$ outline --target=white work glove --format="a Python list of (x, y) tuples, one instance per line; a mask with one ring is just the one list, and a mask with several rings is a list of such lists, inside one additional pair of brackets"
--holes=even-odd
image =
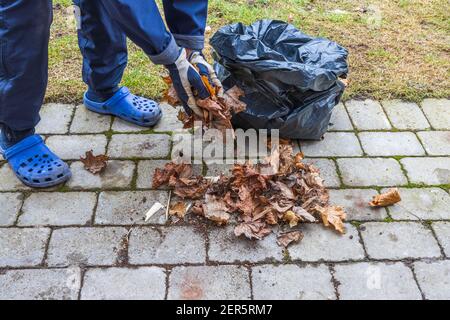
[(189, 57), (189, 61), (192, 65), (196, 66), (198, 70), (200, 75), (208, 77), (209, 83), (213, 85), (217, 95), (220, 97), (223, 95), (223, 87), (215, 72), (213, 68), (206, 60), (203, 55), (200, 51), (193, 51)]
[(199, 107), (197, 107), (193, 91), (194, 89), (200, 99), (205, 99), (211, 96), (207, 88), (203, 82), (201, 76), (194, 66), (189, 62), (186, 54), (186, 50), (182, 49), (178, 58), (173, 64), (167, 65), (165, 66), (169, 71), (172, 82), (180, 100), (181, 100), (185, 109), (189, 115), (192, 111), (199, 116), (203, 118), (203, 113)]

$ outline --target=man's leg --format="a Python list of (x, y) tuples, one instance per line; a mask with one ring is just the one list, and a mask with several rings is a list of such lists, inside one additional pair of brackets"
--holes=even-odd
[(199, 51), (203, 49), (204, 45), (204, 34), (206, 25), (208, 6), (208, 0), (193, 0), (189, 1), (179, 0), (163, 0), (164, 10), (167, 23), (178, 45), (185, 48)]
[[(141, 44), (138, 34), (141, 30), (140, 22), (131, 17), (127, 16), (126, 28), (123, 24), (123, 21), (114, 17), (123, 15), (127, 8), (120, 0), (108, 1), (74, 0), (79, 29), (79, 44), (83, 57), (83, 78), (88, 86), (88, 90), (84, 98), (84, 102), (87, 108), (95, 112), (115, 115), (129, 122), (148, 127), (157, 123), (161, 117), (161, 111), (156, 102), (131, 94), (127, 88), (119, 88), (118, 86), (122, 78), (127, 62), (127, 50), (125, 33)], [(131, 14), (151, 15), (149, 4), (140, 11), (135, 9), (131, 10)], [(131, 0), (125, 2), (135, 3)]]
[(127, 64), (127, 51), (126, 36), (117, 25), (108, 15), (100, 4), (100, 1), (80, 0), (74, 0), (78, 31), (78, 40), (80, 49), (83, 56), (83, 80), (88, 86), (88, 96), (91, 100), (104, 101), (113, 96), (118, 90), (118, 86), (121, 80)]
[(0, 122), (13, 130), (22, 131), (32, 130), (39, 121), (39, 111), (43, 101), (47, 84), (48, 72), (48, 46), (52, 13), (52, 0), (0, 0)]
[(42, 104), (46, 89), (48, 73), (48, 51), (49, 33), (52, 17), (52, 0), (0, 0), (0, 144), (0, 153), (8, 162), (13, 171), (22, 182), (29, 186), (36, 187), (50, 187), (65, 182), (72, 176), (67, 164), (62, 161), (45, 146), (43, 139), (39, 136), (34, 134), (34, 128), (39, 120), (39, 111)]

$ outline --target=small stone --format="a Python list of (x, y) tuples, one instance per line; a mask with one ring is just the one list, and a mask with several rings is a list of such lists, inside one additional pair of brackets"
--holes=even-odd
[(360, 130), (388, 130), (392, 128), (379, 102), (371, 100), (357, 101), (359, 100), (351, 100), (345, 103), (349, 114), (356, 128)]
[(368, 255), (373, 259), (382, 259), (399, 260), (409, 258), (427, 258), (440, 257), (440, 249), (430, 230), (426, 228), (420, 223), (408, 222), (395, 222), (391, 223), (379, 222), (370, 222), (364, 224), (365, 229), (361, 233)]
[(173, 300), (249, 300), (251, 296), (248, 271), (244, 267), (236, 266), (201, 266), (187, 267), (184, 266), (180, 267), (175, 267), (172, 271), (169, 278), (169, 284), (168, 299)]

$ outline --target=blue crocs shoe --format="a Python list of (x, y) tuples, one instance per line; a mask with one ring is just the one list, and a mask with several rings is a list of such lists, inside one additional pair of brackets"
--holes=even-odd
[(162, 115), (161, 109), (157, 103), (151, 100), (141, 97), (133, 95), (127, 87), (122, 87), (119, 91), (114, 94), (111, 98), (104, 102), (96, 102), (89, 99), (88, 100), (87, 93), (84, 94), (84, 103), (87, 109), (97, 113), (114, 115), (126, 121), (145, 127), (152, 127), (161, 119)]
[(45, 188), (55, 186), (64, 182), (71, 178), (71, 172), (67, 164), (48, 149), (43, 140), (39, 135), (33, 135), (24, 139), (5, 150), (0, 147), (0, 152), (7, 161), (17, 176), (25, 185), (36, 188)]

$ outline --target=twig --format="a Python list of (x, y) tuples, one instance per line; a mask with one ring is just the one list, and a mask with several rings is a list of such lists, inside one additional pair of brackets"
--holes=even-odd
[(171, 197), (172, 193), (172, 189), (171, 191), (170, 189), (169, 194), (166, 210), (166, 222), (168, 221), (169, 217), (169, 212)]

